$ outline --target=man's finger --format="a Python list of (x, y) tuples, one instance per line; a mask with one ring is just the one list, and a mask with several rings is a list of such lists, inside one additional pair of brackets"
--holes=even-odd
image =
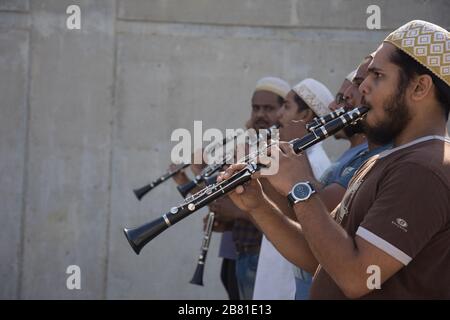
[(223, 179), (225, 180), (229, 178), (235, 173), (245, 168), (246, 164), (233, 164), (226, 170), (224, 176), (223, 174)]
[(223, 181), (223, 176), (225, 172), (226, 171), (220, 171), (218, 175), (216, 181), (218, 183), (222, 181)]
[(240, 186), (237, 186), (235, 190), (236, 194), (241, 194), (245, 191), (243, 186), (242, 185), (238, 185)]
[(270, 166), (271, 162), (272, 162), (272, 158), (268, 157), (270, 156), (264, 155), (262, 155), (258, 157), (258, 162), (262, 164), (263, 165), (268, 166), (266, 167)]
[(261, 172), (260, 170), (258, 171), (253, 174), (252, 175), (252, 179), (259, 179), (263, 176), (261, 176)]
[(291, 155), (295, 155), (295, 153), (291, 144), (287, 142), (280, 142), (279, 147), (282, 151), (285, 154), (291, 156)]

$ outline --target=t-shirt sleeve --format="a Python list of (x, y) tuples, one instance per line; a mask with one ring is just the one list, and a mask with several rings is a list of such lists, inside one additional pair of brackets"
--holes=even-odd
[(356, 234), (406, 265), (417, 255), (436, 233), (444, 227), (448, 220), (449, 194), (448, 188), (441, 179), (431, 170), (421, 165), (410, 163), (402, 163), (394, 166), (381, 180), (378, 186), (376, 199), (361, 223)]

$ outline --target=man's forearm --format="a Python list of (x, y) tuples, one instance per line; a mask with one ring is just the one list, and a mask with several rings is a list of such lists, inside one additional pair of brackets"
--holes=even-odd
[(293, 264), (313, 274), (317, 268), (318, 264), (309, 247), (302, 233), (300, 225), (287, 217), (281, 212), (271, 203), (267, 202), (267, 205), (262, 206), (254, 211), (250, 212), (260, 229), (282, 255)]
[(303, 234), (313, 254), (322, 266), (333, 279), (340, 288), (344, 290), (348, 285), (354, 282), (361, 273), (361, 264), (359, 260), (359, 253), (353, 238), (331, 218), (329, 212), (318, 196), (314, 196), (306, 202), (297, 203), (294, 207), (298, 220), (302, 227)]
[(290, 206), (289, 205), (286, 197), (277, 192), (269, 182), (265, 179), (260, 179), (261, 184), (263, 188), (263, 191), (267, 197), (271, 200), (282, 213), (291, 219), (296, 221), (297, 219), (294, 209)]

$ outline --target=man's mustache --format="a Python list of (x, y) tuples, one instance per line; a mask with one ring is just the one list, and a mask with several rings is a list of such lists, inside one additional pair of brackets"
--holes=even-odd
[(253, 122), (256, 124), (260, 124), (267, 125), (268, 123), (269, 122), (264, 119), (257, 119)]
[(367, 106), (368, 108), (372, 108), (372, 105), (366, 100), (364, 96), (363, 96), (361, 100), (361, 104), (364, 106)]

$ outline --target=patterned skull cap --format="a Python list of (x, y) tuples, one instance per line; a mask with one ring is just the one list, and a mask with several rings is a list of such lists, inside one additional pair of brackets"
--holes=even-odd
[(432, 23), (420, 20), (414, 20), (407, 23), (391, 33), (384, 41), (392, 44), (409, 55), (432, 72), (450, 86), (450, 33), (441, 27)]

